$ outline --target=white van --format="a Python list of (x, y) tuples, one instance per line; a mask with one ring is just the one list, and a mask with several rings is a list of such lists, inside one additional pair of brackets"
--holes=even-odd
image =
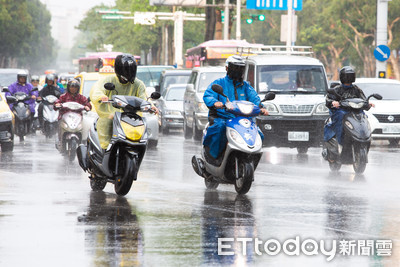
[(297, 148), (299, 153), (307, 153), (309, 147), (317, 147), (321, 145), (323, 141), (323, 130), (324, 122), (329, 116), (329, 111), (325, 105), (325, 96), (328, 85), (324, 66), (320, 61), (309, 56), (312, 52), (309, 46), (307, 50), (302, 47), (299, 51), (292, 47), (290, 52), (286, 52), (286, 47), (270, 46), (259, 48), (259, 53), (252, 49), (252, 54), (257, 53), (246, 58), (246, 65), (245, 78), (255, 89), (262, 99), (267, 91), (271, 91), (276, 93), (276, 97), (273, 101), (263, 102), (269, 113), (269, 116), (261, 116), (257, 117), (257, 124), (261, 129), (265, 136), (263, 146), (270, 146)]

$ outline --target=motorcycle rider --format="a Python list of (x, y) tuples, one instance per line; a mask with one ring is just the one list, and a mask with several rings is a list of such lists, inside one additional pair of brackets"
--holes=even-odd
[[(343, 127), (342, 122), (344, 117), (348, 112), (348, 111), (340, 107), (340, 101), (351, 98), (360, 98), (365, 100), (367, 99), (362, 90), (357, 86), (353, 84), (356, 78), (355, 72), (353, 68), (349, 66), (345, 66), (340, 69), (339, 75), (341, 84), (332, 89), (336, 91), (336, 95), (331, 94), (327, 94), (326, 99), (326, 105), (329, 109), (331, 122), (326, 124), (324, 127), (324, 137), (325, 147), (330, 146), (329, 145), (329, 141), (335, 138), (337, 142), (341, 145), (343, 145)], [(324, 148), (323, 153), (324, 158), (327, 158), (327, 153), (326, 148)], [(364, 108), (368, 110), (376, 105), (370, 103), (368, 107)]]
[[(18, 92), (23, 92), (29, 95), (31, 95), (31, 99), (30, 99), (24, 102), (29, 105), (29, 108), (31, 112), (32, 117), (33, 116), (35, 112), (35, 99), (36, 99), (38, 95), (38, 91), (32, 91), (34, 88), (31, 84), (27, 82), (28, 73), (26, 71), (22, 70), (18, 72), (17, 77), (17, 81), (14, 83), (8, 86), (8, 90), (10, 91), (5, 93), (5, 96), (10, 96)], [(11, 110), (14, 104), (9, 104)]]
[[(99, 118), (97, 124), (97, 130), (100, 143), (103, 149), (107, 149), (112, 135), (112, 122), (115, 112), (119, 110), (115, 108), (109, 103), (102, 103), (107, 101), (114, 95), (120, 95), (135, 96), (145, 100), (147, 100), (146, 88), (143, 82), (136, 77), (137, 68), (137, 64), (134, 58), (131, 54), (121, 54), (116, 57), (115, 62), (115, 75), (107, 75), (100, 79), (94, 84), (90, 93), (90, 98), (95, 107), (97, 114), (98, 112)], [(113, 83), (115, 86), (115, 90), (110, 91), (105, 89), (103, 85), (107, 83)], [(152, 105), (152, 110), (158, 114), (158, 110)]]
[[(57, 97), (58, 98), (60, 97), (61, 93), (58, 88), (55, 84), (55, 79), (53, 74), (48, 74), (47, 73), (45, 82), (46, 84), (40, 92), (39, 94), (38, 101), (40, 101), (45, 97), (49, 95), (53, 95)], [(44, 105), (42, 102), (39, 104), (38, 111), (38, 116), (40, 124), (40, 125), (43, 129), (43, 111)]]
[[(205, 104), (210, 108), (208, 117), (210, 126), (208, 127), (206, 136), (204, 138), (203, 144), (205, 147), (205, 151), (211, 155), (215, 159), (217, 159), (225, 148), (227, 142), (226, 131), (226, 121), (234, 117), (234, 115), (225, 111), (222, 107), (227, 102), (226, 98), (214, 92), (211, 88), (213, 84), (220, 84), (224, 90), (224, 94), (228, 97), (230, 101), (239, 100), (246, 100), (251, 102), (258, 106), (262, 107), (260, 98), (255, 90), (247, 81), (243, 81), (243, 77), (245, 68), (245, 62), (243, 58), (237, 55), (232, 55), (226, 61), (226, 67), (227, 75), (224, 77), (216, 80), (209, 85), (204, 94), (203, 99)], [(268, 115), (267, 109), (261, 107), (261, 115)], [(263, 139), (263, 133), (259, 130), (260, 135)]]
[(39, 91), (43, 88), (39, 85), (40, 79), (41, 78), (37, 75), (32, 75), (31, 80), (31, 86), (32, 84), (33, 88), (37, 88)]

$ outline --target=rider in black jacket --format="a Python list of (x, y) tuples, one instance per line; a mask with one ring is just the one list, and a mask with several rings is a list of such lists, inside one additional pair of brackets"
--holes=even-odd
[[(40, 101), (45, 97), (51, 95), (53, 95), (57, 97), (58, 98), (60, 97), (61, 93), (58, 88), (55, 84), (55, 78), (53, 74), (48, 74), (45, 81), (47, 85), (48, 86), (43, 87), (43, 88), (39, 93), (38, 101)], [(41, 127), (43, 127), (43, 104), (42, 101), (39, 105), (38, 110), (38, 116)]]

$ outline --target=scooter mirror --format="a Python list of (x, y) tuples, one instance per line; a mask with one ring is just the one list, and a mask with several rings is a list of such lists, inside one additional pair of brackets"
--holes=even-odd
[(107, 90), (111, 90), (109, 91), (114, 90), (115, 90), (115, 85), (112, 83), (107, 83), (103, 85), (105, 86), (103, 87)]
[(12, 104), (17, 102), (17, 99), (13, 96), (8, 96), (7, 95), (6, 100), (8, 104)]
[(2, 92), (10, 92), (8, 88), (9, 87), (3, 87)]
[(221, 86), (217, 84), (213, 84), (211, 88), (213, 91), (221, 95), (225, 96), (223, 92), (223, 90), (222, 86)]
[(161, 96), (161, 94), (160, 93), (156, 91), (157, 92), (153, 92), (150, 97), (151, 99), (156, 100), (160, 98)]
[(38, 91), (38, 88), (35, 88), (31, 90), (31, 92)]
[(275, 99), (276, 94), (273, 92), (267, 92), (265, 96), (264, 97), (264, 101), (271, 100)]
[(378, 100), (382, 100), (384, 98), (379, 94), (374, 94), (371, 96)]

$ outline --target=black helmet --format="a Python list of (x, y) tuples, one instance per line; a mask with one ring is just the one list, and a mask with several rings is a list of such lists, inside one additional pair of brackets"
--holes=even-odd
[(123, 55), (118, 55), (115, 60), (115, 72), (119, 80), (119, 82), (125, 84), (129, 82), (133, 84), (136, 77), (137, 67), (136, 61), (135, 61), (134, 57), (130, 54), (121, 54)]
[(47, 74), (45, 80), (45, 82), (47, 85), (49, 80), (53, 81), (53, 86), (54, 84), (54, 82), (55, 78), (53, 74)]
[(340, 80), (342, 84), (350, 84), (354, 82), (355, 82), (355, 71), (349, 66), (344, 66), (340, 71)]
[(67, 91), (70, 93), (71, 93), (70, 90), (71, 87), (74, 87), (79, 89), (80, 87), (80, 83), (79, 81), (75, 79), (72, 79), (68, 81), (67, 87)]
[(245, 69), (245, 62), (243, 58), (237, 55), (233, 55), (233, 56), (228, 57), (227, 61), (226, 59), (227, 74), (229, 78), (235, 81), (242, 82)]

